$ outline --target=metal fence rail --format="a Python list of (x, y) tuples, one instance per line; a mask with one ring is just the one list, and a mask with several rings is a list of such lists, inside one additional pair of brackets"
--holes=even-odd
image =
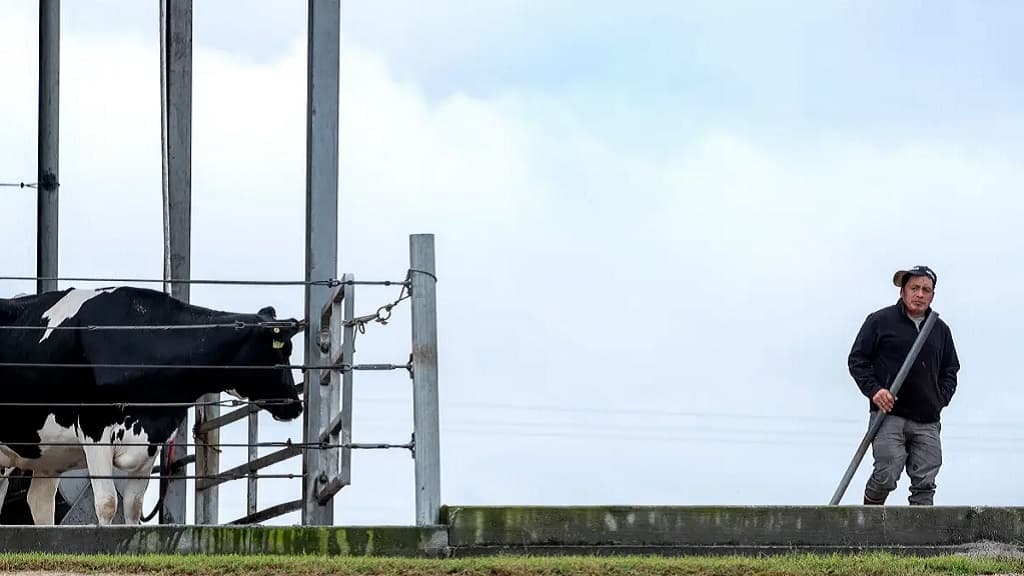
[[(234, 448), (281, 448), (305, 450), (319, 450), (344, 448), (351, 449), (382, 449), (401, 448), (412, 449), (413, 445), (409, 443), (398, 444), (382, 443), (338, 443), (316, 442), (294, 442), (287, 440), (285, 441), (265, 441), (253, 443), (232, 442), (222, 443), (187, 442), (182, 444), (175, 443), (175, 447)], [(42, 447), (81, 447), (83, 442), (55, 441), (39, 441), (37, 442), (2, 442), (0, 445), (11, 447), (25, 447), (29, 446)], [(159, 447), (163, 444), (148, 442), (128, 442), (118, 441), (114, 445), (118, 447)]]
[(80, 332), (117, 331), (170, 331), (193, 330), (229, 329), (240, 330), (250, 328), (270, 328), (305, 329), (305, 324), (300, 321), (264, 321), (260, 322), (242, 322), (195, 324), (116, 325), (51, 326), (11, 325), (0, 325), (0, 331), (75, 331)]
[[(10, 275), (0, 277), (0, 281), (29, 281), (107, 283), (122, 284), (146, 283), (159, 284), (214, 285), (247, 286), (318, 286), (335, 287), (343, 285), (343, 281), (333, 278), (329, 278), (317, 280), (273, 280), (251, 279), (165, 279), (122, 277), (80, 277), (28, 276)], [(408, 281), (375, 280), (377, 281), (352, 281), (354, 285), (390, 286), (395, 285), (407, 285)]]

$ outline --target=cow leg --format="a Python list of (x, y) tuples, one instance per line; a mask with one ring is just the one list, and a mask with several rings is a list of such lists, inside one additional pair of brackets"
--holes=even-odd
[(1, 511), (6, 498), (10, 483), (9, 478), (15, 469), (12, 467), (4, 468), (0, 472), (0, 509)]
[(59, 482), (59, 478), (40, 478), (32, 477), (27, 494), (27, 500), (35, 525), (53, 525), (55, 520), (55, 498)]
[(144, 496), (150, 480), (149, 475), (151, 472), (155, 460), (155, 456), (147, 460), (145, 464), (130, 473), (136, 478), (127, 479), (124, 489), (123, 499), (124, 507), (124, 520), (126, 525), (138, 525), (143, 514), (143, 510)]
[(94, 499), (94, 503), (97, 519), (99, 525), (110, 525), (115, 515), (117, 508), (117, 495), (113, 477), (113, 461), (114, 453), (112, 445), (84, 445), (83, 447), (90, 476)]

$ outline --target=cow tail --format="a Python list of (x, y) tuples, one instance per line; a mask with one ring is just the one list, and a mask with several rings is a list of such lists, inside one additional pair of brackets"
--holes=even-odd
[(173, 461), (174, 447), (173, 437), (161, 450), (159, 473), (159, 497), (153, 509), (149, 514), (142, 517), (142, 522), (149, 522), (157, 513), (162, 508), (170, 481), (169, 475)]

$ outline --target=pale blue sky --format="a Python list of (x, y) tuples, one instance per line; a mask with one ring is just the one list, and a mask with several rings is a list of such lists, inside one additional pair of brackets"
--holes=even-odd
[(755, 133), (766, 139), (787, 139), (793, 133), (841, 132), (849, 136), (898, 140), (916, 137), (980, 143), (994, 137), (1020, 144), (1021, 120), (1018, 106), (1024, 81), (1021, 40), (1015, 26), (1024, 16), (1024, 6), (1010, 2), (707, 2), (499, 2), (467, 8), (465, 2), (423, 3), (414, 8), (403, 2), (354, 3), (346, 14), (347, 39), (383, 54), (397, 79), (413, 83), (431, 98), (458, 92), (484, 97), (518, 93), (568, 102), (585, 124), (638, 146), (669, 147), (709, 129), (724, 128)]
[[(402, 276), (407, 234), (433, 231), (438, 238), (444, 502), (454, 504), (810, 504), (827, 502), (866, 423), (866, 404), (846, 372), (845, 356), (866, 313), (896, 301), (889, 279), (896, 267), (929, 263), (940, 275), (935, 307), (951, 325), (963, 364), (961, 388), (943, 419), (948, 451), (936, 503), (1019, 505), (1024, 436), (1016, 365), (1022, 314), (1012, 292), (1024, 274), (1005, 267), (1024, 250), (1019, 224), (1024, 215), (1022, 5), (1011, 2), (680, 2), (400, 1), (344, 2), (341, 139), (341, 269), (370, 279)], [(305, 134), (305, 3), (291, 0), (195, 0), (194, 277), (301, 277)], [(159, 275), (161, 251), (156, 1), (65, 1), (62, 95), (62, 271), (82, 274)], [(0, 0), (0, 133), (0, 181), (33, 179), (35, 167), (35, 6), (25, 0)], [(339, 520), (346, 523), (408, 523), (412, 518), (411, 461), (406, 454), (357, 454), (354, 485), (339, 498)], [(406, 441), (411, 425), (406, 381), (373, 375), (357, 386), (356, 441)], [(8, 225), (0, 232), (0, 269), (30, 274), (34, 263), (33, 198), (7, 192)], [(291, 292), (196, 289), (192, 296), (208, 306), (250, 310), (272, 303), (284, 314), (297, 314), (302, 301)], [(394, 361), (408, 352), (408, 319), (397, 313), (395, 324), (360, 341), (365, 361)], [(369, 308), (392, 295), (368, 292), (357, 300)], [(866, 462), (851, 486), (851, 502), (863, 485)], [(266, 234), (266, 214), (275, 214), (276, 234)], [(995, 269), (1003, 274), (996, 288), (985, 283)], [(905, 480), (891, 501), (905, 503)], [(0, 286), (0, 296), (25, 288)], [(625, 481), (608, 470), (630, 470)]]
[[(627, 138), (636, 145), (663, 148), (709, 128), (728, 128), (785, 140), (792, 132), (837, 132), (869, 138), (898, 139), (915, 136), (981, 144), (995, 137), (1019, 145), (1023, 123), (1018, 106), (1024, 87), (1024, 65), (1017, 56), (1024, 47), (1014, 25), (1024, 19), (1024, 6), (1014, 2), (736, 2), (610, 2), (497, 0), (485, 3), (445, 0), (424, 3), (386, 0), (345, 4), (344, 43), (371, 51), (385, 60), (396, 81), (410, 84), (431, 100), (462, 93), (482, 99), (510, 94), (569, 103), (581, 121), (613, 138)], [(225, 0), (196, 4), (196, 42), (256, 62), (282, 57), (305, 33), (304, 4), (292, 0)], [(155, 35), (151, 5), (99, 0), (65, 5), (65, 21), (77, 30), (90, 33)]]

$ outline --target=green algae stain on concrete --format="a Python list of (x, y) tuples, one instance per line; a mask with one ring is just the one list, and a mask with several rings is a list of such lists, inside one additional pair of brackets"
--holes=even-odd
[(318, 549), (324, 553), (333, 554), (337, 554), (337, 550), (332, 550), (330, 546), (330, 535), (327, 529), (322, 528), (317, 530), (318, 542), (319, 546)]
[(28, 552), (53, 552), (52, 544), (59, 541), (62, 549), (69, 553), (96, 554), (166, 554), (187, 555), (192, 554), (360, 556), (437, 556), (445, 553), (448, 541), (446, 528), (442, 526), (420, 527), (386, 527), (200, 526), (165, 525), (136, 527), (124, 526), (102, 527), (72, 526), (50, 527), (20, 527), (0, 535), (5, 550)]
[(285, 540), (285, 529), (279, 528), (272, 528), (274, 537), (273, 542), (273, 548), (275, 553), (281, 554), (285, 554), (286, 547)]
[(354, 556), (362, 556), (366, 555), (367, 543), (369, 539), (368, 531), (360, 529), (347, 528), (349, 547), (349, 555)]
[(336, 547), (336, 554), (343, 555), (350, 555), (351, 552), (347, 536), (347, 530), (343, 529), (339, 529), (334, 531)]

